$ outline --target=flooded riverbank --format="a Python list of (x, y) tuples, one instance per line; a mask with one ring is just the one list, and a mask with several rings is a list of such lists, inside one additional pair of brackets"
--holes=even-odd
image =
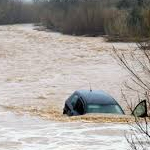
[[(111, 150), (109, 149), (121, 150), (126, 149), (127, 145), (124, 135), (124, 131), (128, 128), (126, 124), (116, 124), (111, 123), (107, 124), (105, 122), (110, 122), (110, 120), (105, 119), (102, 117), (94, 117), (84, 116), (80, 118), (74, 118), (70, 121), (67, 117), (62, 116), (62, 108), (67, 97), (74, 91), (78, 89), (89, 89), (89, 83), (91, 83), (93, 89), (103, 90), (109, 93), (118, 101), (126, 112), (126, 106), (121, 95), (121, 91), (122, 85), (129, 77), (128, 73), (119, 66), (115, 59), (112, 56), (112, 45), (119, 49), (125, 50), (136, 45), (132, 43), (106, 43), (102, 37), (83, 37), (63, 35), (59, 33), (34, 30), (34, 26), (30, 25), (9, 25), (7, 26), (0, 26), (0, 80), (0, 99), (1, 111), (0, 115), (1, 120), (0, 125), (1, 128), (0, 133), (0, 150), (11, 149), (25, 150), (32, 149), (36, 150), (57, 149), (87, 149), (102, 149)], [(106, 120), (102, 124), (102, 120)]]
[(59, 33), (38, 31), (34, 30), (32, 25), (15, 25), (13, 26), (0, 26), (0, 58), (1, 62), (0, 67), (0, 79), (1, 87), (0, 85), (1, 105), (23, 106), (26, 107), (30, 106), (44, 108), (48, 106), (56, 106), (61, 108), (66, 98), (74, 91), (78, 89), (89, 89), (89, 81), (91, 84), (93, 89), (101, 89), (111, 94), (118, 102), (122, 103), (121, 92), (122, 83), (128, 79), (128, 75), (126, 71), (122, 69), (111, 55), (112, 45), (118, 48), (126, 49), (130, 44), (130, 47), (135, 44), (117, 43), (106, 43), (102, 37), (77, 37), (62, 35)]

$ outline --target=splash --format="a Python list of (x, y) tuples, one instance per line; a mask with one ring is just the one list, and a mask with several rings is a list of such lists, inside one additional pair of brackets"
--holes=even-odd
[(123, 123), (134, 122), (134, 117), (126, 115), (122, 115), (106, 114), (88, 114), (79, 116), (75, 116), (69, 117), (65, 115), (63, 115), (59, 108), (54, 106), (53, 107), (49, 107), (44, 109), (38, 109), (35, 107), (28, 107), (12, 106), (2, 106), (2, 105), (0, 106), (10, 111), (12, 111), (19, 114), (29, 113), (30, 115), (34, 115), (42, 117), (42, 118), (54, 121), (65, 122), (78, 122), (95, 123)]

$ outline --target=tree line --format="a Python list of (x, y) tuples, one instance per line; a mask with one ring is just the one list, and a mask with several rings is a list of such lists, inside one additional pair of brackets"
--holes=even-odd
[(140, 36), (146, 38), (150, 36), (150, 0), (93, 0), (39, 0), (34, 0), (34, 3), (37, 7), (37, 12), (40, 12), (38, 16), (40, 17), (40, 21), (48, 28), (67, 34), (78, 35), (89, 35), (93, 36), (102, 35), (109, 35), (110, 39), (112, 37), (117, 40), (117, 37), (125, 39), (125, 37), (130, 38), (137, 38)]
[(25, 3), (24, 1), (20, 0), (0, 0), (0, 24), (5, 24), (22, 23), (26, 23), (33, 22), (35, 18), (34, 15), (35, 15), (34, 10), (33, 4), (29, 3)]
[(65, 34), (80, 35), (87, 35), (91, 36), (104, 35), (108, 35), (110, 40), (127, 39), (132, 38), (137, 38), (141, 36), (145, 38), (150, 37), (150, 0), (33, 0), (29, 3), (26, 3), (22, 0), (0, 0), (0, 24), (25, 23), (35, 22), (39, 22), (48, 28), (54, 30), (61, 32)]

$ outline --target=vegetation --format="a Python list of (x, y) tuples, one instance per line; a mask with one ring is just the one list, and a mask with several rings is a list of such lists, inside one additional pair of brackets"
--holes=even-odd
[(0, 24), (5, 24), (20, 23), (24, 23), (33, 22), (34, 20), (34, 16), (33, 5), (30, 3), (24, 3), (23, 1), (19, 0), (0, 0)]
[(24, 0), (0, 0), (0, 24), (22, 23), (35, 22), (41, 22), (45, 26), (50, 29), (52, 29), (66, 34), (79, 35), (88, 35), (92, 36), (103, 35), (108, 35), (108, 39), (113, 40), (137, 40), (139, 37), (148, 38), (150, 37), (150, 0), (93, 0), (36, 0), (32, 0), (32, 3), (25, 3)]
[(94, 36), (99, 35), (107, 35), (111, 38), (112, 36), (114, 40), (116, 38), (123, 39), (128, 38), (135, 39), (141, 36), (147, 39), (150, 35), (150, 0), (110, 0), (93, 0), (95, 1), (89, 0), (34, 0), (35, 5), (37, 5), (38, 10), (40, 13), (40, 19), (43, 24), (48, 28), (59, 31), (66, 34), (81, 35), (90, 35)]
[[(130, 112), (132, 112), (137, 104), (138, 103), (144, 100), (146, 100), (147, 105), (148, 117), (144, 116), (142, 121), (140, 118), (139, 118), (135, 116), (135, 124), (129, 124), (129, 125), (131, 132), (127, 134), (126, 135), (127, 142), (129, 143), (131, 149), (134, 150), (147, 150), (150, 146), (150, 81), (150, 41), (145, 41), (147, 42), (142, 42), (138, 43), (138, 49), (133, 51), (134, 50), (129, 50), (127, 54), (124, 52), (114, 48), (114, 51), (116, 58), (121, 65), (128, 70), (131, 75), (131, 79), (132, 83), (126, 83), (125, 86), (125, 90), (122, 90), (122, 95), (129, 108)], [(134, 93), (134, 94), (138, 96), (138, 100), (132, 99), (128, 93), (129, 91)]]

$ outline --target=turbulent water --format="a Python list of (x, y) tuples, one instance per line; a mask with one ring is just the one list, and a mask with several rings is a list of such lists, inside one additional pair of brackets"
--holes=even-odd
[(38, 150), (61, 150), (65, 149), (70, 150), (90, 150), (97, 149), (116, 150), (120, 150), (126, 149), (127, 143), (124, 137), (124, 131), (128, 129), (128, 125), (116, 124), (102, 124), (74, 122), (66, 123), (43, 120), (40, 118), (27, 115), (29, 114), (23, 115), (14, 115), (13, 113), (2, 110), (1, 109), (0, 116), (0, 150)]
[[(111, 94), (121, 105), (125, 110), (126, 108), (121, 96), (121, 91), (122, 85), (129, 77), (126, 71), (121, 68), (112, 55), (112, 46), (124, 50), (136, 46), (132, 43), (128, 44), (124, 43), (108, 43), (101, 37), (80, 37), (64, 35), (59, 33), (40, 31), (34, 29), (33, 25), (12, 25), (10, 26), (0, 26), (0, 96), (1, 94), (0, 101), (0, 149), (5, 150), (5, 149), (24, 150), (29, 150), (66, 149), (70, 150), (83, 149), (87, 150), (90, 149), (122, 150), (128, 148), (124, 135), (124, 129), (126, 132), (128, 127), (126, 124), (112, 123), (105, 123), (110, 121), (115, 122), (118, 120), (107, 119), (103, 116), (88, 116), (69, 118), (62, 115), (62, 110), (64, 102), (69, 95), (74, 91), (78, 89), (89, 89), (89, 83), (91, 84), (93, 89), (98, 89), (103, 90)], [(120, 122), (125, 122), (122, 118)]]

